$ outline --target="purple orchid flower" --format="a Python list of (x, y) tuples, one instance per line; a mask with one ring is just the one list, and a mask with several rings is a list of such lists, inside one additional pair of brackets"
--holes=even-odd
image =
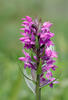
[(54, 47), (54, 44), (51, 38), (54, 37), (54, 33), (50, 32), (50, 28), (52, 25), (52, 23), (48, 22), (44, 22), (43, 24), (39, 21), (36, 19), (37, 20), (32, 20), (32, 18), (28, 16), (27, 16), (24, 18), (21, 19), (25, 21), (21, 22), (24, 24), (20, 25), (24, 27), (25, 28), (21, 28), (19, 29), (23, 31), (21, 32), (20, 32), (22, 36), (20, 39), (20, 40), (24, 45), (24, 49), (28, 49), (27, 50), (29, 49), (31, 51), (32, 49), (32, 51), (35, 55), (31, 57), (32, 56), (28, 54), (30, 53), (25, 52), (25, 50), (23, 50), (23, 52), (25, 56), (26, 57), (20, 57), (19, 60), (24, 62), (24, 68), (26, 69), (27, 67), (32, 69), (36, 71), (38, 70), (38, 67), (37, 64), (38, 66), (41, 61), (41, 67), (40, 65), (41, 73), (39, 73), (40, 75), (40, 85), (41, 87), (45, 85), (49, 84), (49, 85), (52, 89), (53, 85), (53, 84), (58, 83), (53, 76), (52, 72), (50, 71), (55, 71), (57, 67), (54, 63), (57, 61), (53, 59), (56, 58), (57, 58), (57, 54), (55, 50), (53, 50), (50, 48), (51, 46)]

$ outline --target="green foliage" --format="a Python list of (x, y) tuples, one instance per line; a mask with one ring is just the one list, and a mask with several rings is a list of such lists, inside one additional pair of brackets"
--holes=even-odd
[(39, 48), (38, 41), (38, 37), (36, 35), (36, 48)]
[[(31, 75), (29, 76), (24, 68), (23, 72), (25, 76), (28, 76), (23, 78), (25, 78), (25, 81), (27, 85), (34, 94), (35, 94), (35, 90), (36, 86), (34, 82), (33, 83), (32, 79), (31, 77), (30, 79)], [(28, 78), (27, 79), (27, 77), (28, 77)]]
[(30, 56), (31, 54), (31, 58), (33, 62), (37, 62), (36, 61), (34, 58), (35, 55), (32, 49), (31, 48), (30, 54), (31, 52)]
[(42, 70), (42, 63), (40, 58), (40, 62), (37, 70), (37, 74), (41, 74)]

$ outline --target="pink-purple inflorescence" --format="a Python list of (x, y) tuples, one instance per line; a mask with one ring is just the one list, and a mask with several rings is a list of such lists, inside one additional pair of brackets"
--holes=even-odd
[[(52, 25), (52, 23), (48, 22), (44, 22), (42, 25), (41, 20), (41, 18), (38, 22), (38, 19), (32, 20), (32, 18), (28, 16), (25, 16), (27, 17), (21, 19), (25, 21), (23, 21), (21, 26), (25, 26), (19, 30), (23, 30), (23, 32), (21, 32), (22, 37), (20, 39), (21, 41), (24, 45), (23, 54), (24, 52), (25, 57), (21, 57), (18, 59), (24, 62), (24, 68), (31, 68), (31, 70), (35, 70), (36, 72), (37, 68), (37, 61), (39, 57), (40, 61), (39, 59), (40, 62), (41, 60), (42, 66), (40, 66), (41, 71), (42, 70), (40, 74), (40, 85), (41, 87), (45, 85), (49, 84), (50, 87), (53, 87), (53, 84), (56, 83), (57, 83), (56, 78), (53, 77), (52, 71), (55, 71), (57, 67), (58, 66), (54, 65), (55, 61), (56, 63), (55, 58), (57, 58), (57, 54), (53, 48), (54, 48), (54, 44), (51, 39), (53, 36), (54, 38), (54, 33), (50, 32), (50, 28)], [(34, 53), (36, 54), (33, 56), (33, 60), (31, 57), (29, 54), (30, 53), (25, 52), (25, 48), (26, 49), (32, 50), (33, 54)]]

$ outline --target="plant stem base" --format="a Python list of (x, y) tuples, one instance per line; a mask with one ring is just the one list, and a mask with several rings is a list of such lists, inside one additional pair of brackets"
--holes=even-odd
[(40, 84), (40, 75), (37, 75), (37, 79), (36, 88), (36, 100), (41, 100), (41, 88), (39, 88)]

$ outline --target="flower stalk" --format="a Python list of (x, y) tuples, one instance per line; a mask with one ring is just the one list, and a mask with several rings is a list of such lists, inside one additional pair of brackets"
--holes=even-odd
[[(41, 100), (41, 94), (40, 81), (40, 75), (41, 74), (37, 73), (36, 84), (36, 100)], [(40, 52), (40, 48), (39, 37), (37, 39), (39, 40), (37, 41), (38, 43), (37, 55), (37, 72), (40, 72), (38, 70), (39, 70), (40, 58), (40, 54), (39, 56)]]
[(41, 100), (41, 88), (39, 87), (40, 85), (40, 75), (37, 75), (36, 86), (36, 100)]

